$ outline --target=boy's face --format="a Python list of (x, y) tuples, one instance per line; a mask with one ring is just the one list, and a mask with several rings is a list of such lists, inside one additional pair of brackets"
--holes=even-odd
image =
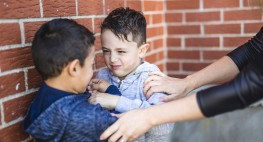
[(142, 56), (140, 49), (140, 48), (137, 47), (137, 43), (132, 41), (132, 37), (131, 33), (128, 37), (128, 41), (120, 39), (114, 35), (114, 33), (107, 29), (103, 31), (101, 35), (102, 49), (106, 66), (108, 67), (113, 74), (121, 79), (123, 79), (130, 73), (136, 69), (140, 64)]
[(84, 65), (80, 70), (79, 79), (79, 85), (80, 89), (79, 87), (80, 92), (84, 92), (93, 75), (93, 68), (95, 53), (95, 49), (93, 46), (88, 56), (85, 60)]

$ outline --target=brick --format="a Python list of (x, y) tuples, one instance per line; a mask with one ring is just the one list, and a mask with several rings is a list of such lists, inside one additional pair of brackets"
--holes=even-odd
[(219, 39), (220, 38), (214, 37), (209, 38), (207, 37), (202, 38), (204, 37), (200, 38), (187, 38), (185, 39), (186, 47), (200, 47), (198, 48), (205, 47), (219, 47), (220, 42)]
[(69, 0), (43, 0), (43, 9), (44, 17), (48, 17), (67, 16), (72, 16), (76, 15), (76, 5), (75, 1)]
[(180, 38), (176, 38), (168, 37), (166, 43), (167, 41), (167, 47), (181, 47), (181, 39)]
[(154, 40), (152, 45), (150, 45), (154, 48), (153, 49), (163, 48), (163, 39), (156, 39), (158, 40)]
[(28, 76), (28, 89), (37, 88), (39, 88), (43, 80), (42, 80), (41, 76), (37, 71), (36, 69), (29, 69), (27, 74)]
[(101, 40), (101, 36), (96, 36), (95, 39), (96, 37), (95, 44), (95, 50), (98, 51), (102, 49)]
[(147, 55), (145, 58), (145, 60), (148, 62), (153, 64), (158, 61), (158, 54), (157, 53), (153, 53), (155, 54)]
[(92, 19), (90, 18), (82, 18), (80, 19), (75, 19), (75, 21), (89, 29), (92, 33), (93, 32), (92, 23)]
[(147, 41), (147, 42), (150, 46), (147, 51), (149, 53), (153, 51), (154, 49), (154, 40), (150, 40), (152, 41)]
[(163, 59), (165, 58), (164, 55), (165, 54), (163, 50), (157, 53), (157, 61), (165, 60)]
[(1, 113), (2, 115), (2, 109), (0, 105), (0, 125), (2, 125), (2, 118)]
[(239, 10), (225, 11), (224, 14), (224, 20), (227, 21), (243, 20), (261, 20), (261, 14), (260, 10), (253, 10), (249, 9), (251, 10)]
[(182, 63), (183, 72), (184, 71), (198, 71), (204, 68), (210, 64), (208, 63)]
[(246, 7), (259, 6), (260, 6), (260, 5), (259, 1), (261, 0), (243, 0), (243, 5)]
[(25, 42), (28, 43), (32, 42), (35, 34), (37, 31), (41, 26), (41, 25), (45, 23), (47, 21), (42, 21), (40, 22), (28, 22), (24, 23), (25, 37)]
[(1, 71), (5, 71), (19, 68), (28, 67), (33, 65), (33, 63), (31, 53), (31, 49), (29, 47), (25, 47), (23, 48), (19, 48), (6, 50), (0, 51), (0, 63)]
[(0, 19), (10, 19), (23, 18), (27, 18), (40, 17), (40, 13), (39, 0), (23, 0), (19, 1), (15, 0), (9, 0), (7, 1), (1, 1), (0, 12)]
[(101, 32), (100, 29), (101, 23), (103, 22), (104, 18), (94, 18), (94, 31), (92, 32), (96, 33), (100, 33)]
[(165, 64), (160, 64), (156, 66), (161, 70), (159, 71), (163, 71), (162, 72), (166, 70), (165, 68)]
[(124, 7), (124, 0), (105, 0), (105, 8), (106, 14), (108, 14), (113, 10), (119, 7)]
[(226, 54), (230, 52), (228, 51), (203, 51), (203, 56), (204, 60), (216, 60), (226, 55), (228, 55)]
[(165, 15), (165, 21), (169, 23), (178, 22), (182, 22), (182, 17), (183, 19), (182, 13), (168, 13), (166, 14)]
[(163, 21), (163, 15), (161, 14), (156, 14), (152, 15), (152, 24), (156, 24), (164, 22)]
[(216, 21), (220, 21), (220, 12), (218, 11), (216, 12), (202, 12), (186, 13), (186, 21), (189, 22), (201, 22)]
[(151, 28), (147, 28), (147, 38), (150, 38), (151, 37), (163, 35), (164, 32), (163, 27), (153, 27)]
[(242, 45), (248, 41), (248, 40), (252, 38), (250, 37), (224, 37), (224, 47), (238, 47)]
[(144, 3), (144, 11), (159, 11), (163, 10), (163, 1), (143, 1)]
[(129, 7), (138, 11), (142, 11), (142, 2), (139, 0), (133, 1), (135, 0), (126, 0), (127, 4), (127, 7)]
[(4, 121), (8, 123), (9, 122), (13, 120), (18, 119), (20, 117), (26, 116), (25, 115), (32, 101), (35, 96), (34, 94), (30, 94), (17, 98), (13, 99), (3, 103), (3, 107), (5, 119)]
[(241, 25), (239, 24), (218, 24), (216, 25), (206, 25), (205, 28), (205, 33), (208, 34), (240, 34), (241, 32)]
[(184, 26), (168, 26), (168, 30), (166, 31), (168, 31), (168, 35), (171, 35), (176, 34), (174, 35), (181, 34), (200, 34), (201, 32), (200, 26), (198, 25), (188, 25), (190, 26), (186, 25), (182, 25)]
[(204, 0), (204, 8), (232, 8), (239, 7), (239, 0)]
[(248, 23), (244, 24), (244, 32), (247, 33), (255, 33), (259, 32), (263, 24), (263, 23)]
[(0, 141), (3, 142), (16, 142), (24, 140), (30, 136), (24, 132), (22, 127), (22, 123), (20, 122), (15, 124), (14, 124), (8, 127), (0, 129)]
[(167, 62), (166, 67), (167, 65), (167, 70), (170, 71), (176, 71), (180, 69), (179, 67), (179, 63), (173, 62)]
[(96, 53), (95, 60), (95, 65), (96, 69), (99, 69), (106, 66), (104, 61), (104, 57), (102, 53), (98, 53), (97, 55)]
[(103, 14), (103, 0), (78, 0), (78, 11), (79, 15), (98, 15)]
[(151, 15), (144, 15), (144, 16), (146, 20), (147, 26), (151, 23), (150, 20)]
[[(20, 44), (21, 42), (21, 37), (20, 28), (18, 23), (3, 23), (1, 24), (0, 25), (0, 46), (12, 44)], [(10, 34), (11, 33), (13, 34)]]
[(3, 98), (8, 96), (12, 94), (18, 93), (24, 91), (25, 91), (25, 82), (24, 73), (22, 72), (18, 73), (15, 73), (3, 76), (0, 76), (0, 98)]
[(179, 0), (175, 1), (167, 1), (166, 6), (167, 6), (167, 10), (179, 10), (194, 9), (199, 9), (199, 1), (201, 0)]
[(193, 59), (197, 60), (195, 59), (200, 59), (200, 52), (198, 51), (180, 51), (168, 50), (168, 59)]
[(176, 78), (181, 78), (181, 79), (186, 77), (186, 76), (190, 74), (191, 73), (186, 74), (178, 73), (169, 73), (168, 76)]

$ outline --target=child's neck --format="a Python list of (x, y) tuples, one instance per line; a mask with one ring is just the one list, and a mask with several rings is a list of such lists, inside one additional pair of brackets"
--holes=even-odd
[(69, 84), (68, 82), (70, 82), (70, 81), (66, 81), (60, 77), (53, 77), (55, 78), (50, 78), (46, 80), (45, 79), (45, 83), (49, 86), (57, 89), (62, 91), (69, 92), (77, 94), (79, 94), (73, 90), (75, 89), (72, 89), (72, 88)]

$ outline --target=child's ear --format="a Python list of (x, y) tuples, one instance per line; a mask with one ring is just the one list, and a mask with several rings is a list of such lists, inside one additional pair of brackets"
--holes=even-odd
[(149, 44), (144, 44), (140, 46), (139, 49), (139, 56), (140, 58), (144, 58), (147, 51), (150, 46)]
[(78, 59), (76, 59), (72, 61), (68, 64), (68, 72), (70, 76), (76, 76), (77, 75), (79, 71), (81, 66), (80, 67), (80, 63)]

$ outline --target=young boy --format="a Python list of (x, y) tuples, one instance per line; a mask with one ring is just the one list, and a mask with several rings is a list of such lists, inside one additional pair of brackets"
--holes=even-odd
[(37, 93), (36, 97), (33, 101), (24, 121), (24, 127), (25, 131), (34, 137), (38, 141), (52, 142), (63, 141), (68, 142), (79, 141), (94, 142), (99, 141), (100, 134), (117, 119), (111, 115), (107, 110), (103, 110), (100, 105), (93, 105), (88, 103), (86, 99), (90, 96), (85, 92), (88, 84), (93, 75), (94, 47), (94, 43), (95, 39), (93, 34), (88, 29), (72, 20), (66, 19), (55, 19), (42, 25), (35, 35), (32, 45), (32, 56), (36, 68), (42, 77), (44, 81)]
[[(120, 112), (125, 112), (133, 109), (142, 108), (146, 108), (161, 103), (161, 97), (166, 95), (162, 93), (156, 93), (148, 99), (144, 96), (143, 87), (144, 82), (148, 76), (148, 73), (154, 71), (159, 71), (158, 67), (143, 60), (143, 59), (150, 44), (146, 44), (146, 20), (142, 13), (129, 8), (118, 8), (114, 10), (106, 17), (101, 26), (101, 37), (102, 47), (105, 63), (107, 67), (102, 69), (98, 72), (97, 77), (102, 79), (94, 79), (90, 87), (93, 91), (97, 90), (103, 93), (109, 85), (103, 79), (111, 84), (117, 86), (122, 94), (121, 96), (106, 94), (93, 94), (89, 99), (90, 103), (96, 104), (99, 103), (103, 107), (110, 110), (114, 110)], [(173, 124), (164, 124), (154, 128), (145, 134), (139, 141), (146, 141), (163, 142), (168, 141), (169, 135), (173, 128)]]

